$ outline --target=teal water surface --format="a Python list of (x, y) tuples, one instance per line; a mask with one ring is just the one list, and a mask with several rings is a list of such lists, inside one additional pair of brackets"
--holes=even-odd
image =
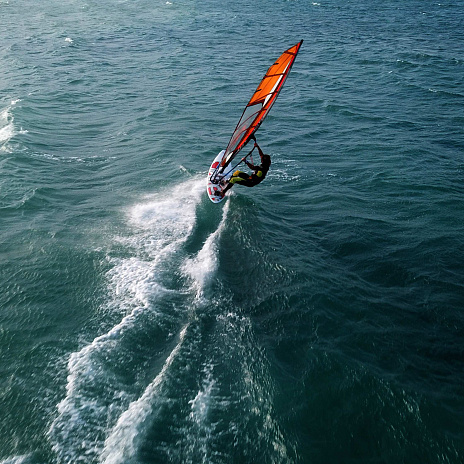
[[(287, 1), (267, 2), (74, 0), (38, 2), (0, 0), (0, 205), (0, 460), (1, 464), (102, 463), (461, 463), (464, 459), (464, 207), (464, 70), (463, 1)], [(304, 38), (304, 43), (283, 91), (257, 136), (273, 161), (267, 179), (255, 189), (235, 187), (225, 202), (214, 206), (205, 193), (206, 173), (213, 158), (225, 146), (246, 103), (269, 66), (283, 51)]]

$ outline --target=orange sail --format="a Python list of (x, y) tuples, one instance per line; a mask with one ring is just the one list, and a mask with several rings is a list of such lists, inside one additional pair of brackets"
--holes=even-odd
[(301, 41), (284, 52), (268, 70), (246, 107), (238, 123), (226, 149), (221, 164), (222, 170), (227, 166), (254, 134), (270, 110), (278, 95), (289, 73), (303, 41)]

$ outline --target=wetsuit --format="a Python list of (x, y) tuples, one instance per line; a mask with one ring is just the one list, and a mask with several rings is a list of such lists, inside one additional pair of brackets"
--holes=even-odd
[(256, 166), (246, 161), (247, 166), (254, 171), (251, 175), (241, 171), (235, 171), (229, 182), (230, 185), (236, 184), (243, 185), (249, 187), (253, 187), (259, 184), (266, 176), (270, 166), (271, 162), (269, 155), (263, 155), (261, 165)]

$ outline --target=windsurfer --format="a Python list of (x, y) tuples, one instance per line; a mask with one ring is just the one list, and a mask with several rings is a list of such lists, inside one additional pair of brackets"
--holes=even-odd
[(271, 160), (270, 156), (264, 153), (255, 140), (254, 147), (257, 147), (261, 160), (261, 164), (256, 166), (249, 162), (244, 157), (242, 160), (250, 169), (254, 171), (251, 175), (239, 170), (235, 171), (225, 187), (222, 191), (217, 191), (216, 195), (223, 197), (228, 190), (236, 184), (243, 185), (249, 187), (254, 187), (264, 180), (271, 164)]

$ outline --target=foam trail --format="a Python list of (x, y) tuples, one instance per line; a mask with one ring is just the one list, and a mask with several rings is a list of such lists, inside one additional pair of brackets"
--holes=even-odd
[[(232, 380), (229, 374), (228, 369), (235, 365), (235, 370), (241, 374), (233, 379), (234, 385), (233, 391), (228, 393), (228, 402), (227, 409), (233, 419), (226, 432), (232, 442), (242, 443), (244, 449), (249, 448), (254, 453), (258, 451), (262, 457), (263, 462), (269, 462), (290, 463), (294, 461), (291, 456), (294, 445), (284, 435), (278, 422), (275, 417), (273, 383), (266, 354), (256, 338), (252, 321), (249, 317), (230, 312), (219, 316), (217, 319), (220, 325), (219, 331), (222, 335), (221, 339), (222, 343), (217, 347), (221, 361), (220, 366), (230, 366), (226, 371), (222, 371), (221, 384), (225, 380), (228, 385)], [(203, 455), (203, 462), (210, 462), (209, 456), (218, 432), (213, 429), (215, 425), (206, 421), (202, 426), (208, 433), (212, 426), (212, 433), (195, 436), (195, 442), (203, 440), (206, 444), (205, 449), (208, 453)], [(216, 399), (209, 407), (224, 410), (223, 402), (218, 404)], [(207, 442), (212, 439), (212, 443)]]
[(216, 382), (212, 377), (211, 370), (210, 366), (206, 371), (206, 378), (203, 384), (203, 388), (199, 390), (197, 394), (194, 399), (190, 401), (191, 407), (191, 411), (190, 416), (191, 420), (195, 423), (200, 427), (204, 424), (206, 418), (209, 410), (213, 389)]
[(21, 456), (17, 456), (8, 458), (5, 460), (0, 461), (0, 464), (27, 464), (27, 463), (30, 458), (31, 457), (27, 455), (23, 455)]
[(188, 440), (189, 446), (197, 448), (189, 453), (194, 456), (196, 451), (199, 455), (202, 463), (210, 462), (208, 459), (210, 452), (208, 444), (215, 432), (214, 424), (211, 424), (209, 417), (210, 412), (217, 405), (218, 399), (216, 396), (216, 381), (212, 375), (213, 365), (207, 365), (204, 370), (205, 376), (202, 387), (198, 392), (194, 399), (189, 402), (191, 409), (189, 417), (192, 427), (189, 431), (190, 436)]
[[(139, 446), (143, 441), (143, 432), (154, 413), (154, 406), (161, 393), (162, 384), (165, 379), (171, 365), (180, 352), (188, 325), (180, 333), (180, 340), (178, 344), (169, 356), (160, 372), (138, 400), (131, 403), (129, 407), (119, 418), (116, 425), (106, 440), (104, 449), (101, 455), (101, 462), (108, 464), (126, 463), (135, 457)], [(183, 267), (184, 271), (191, 277), (194, 283), (193, 287), (196, 292), (197, 302), (203, 299), (204, 290), (217, 270), (218, 263), (216, 246), (219, 238), (224, 228), (229, 207), (227, 202), (224, 208), (221, 222), (218, 227), (207, 239), (195, 258), (185, 260)], [(201, 403), (200, 396), (194, 406), (198, 414)]]
[(142, 396), (136, 401), (132, 402), (129, 407), (120, 417), (110, 436), (106, 439), (104, 449), (101, 455), (100, 462), (107, 464), (115, 464), (128, 462), (134, 456), (138, 445), (137, 438), (143, 430), (145, 424), (152, 413), (152, 409), (151, 405), (158, 394), (162, 383), (170, 366), (181, 348), (185, 335), (188, 326), (185, 326), (180, 333), (179, 342), (167, 359), (160, 372), (146, 389)]
[(22, 129), (18, 132), (16, 131), (14, 123), (14, 118), (11, 112), (14, 107), (21, 100), (17, 99), (18, 100), (12, 100), (9, 106), (0, 111), (0, 151), (9, 152), (8, 143), (15, 135), (27, 133), (27, 131)]
[(197, 299), (201, 300), (203, 298), (205, 289), (213, 276), (216, 273), (218, 265), (217, 244), (219, 238), (224, 229), (229, 208), (229, 202), (227, 202), (223, 209), (223, 216), (221, 222), (215, 232), (214, 232), (208, 237), (199, 253), (192, 259), (187, 259), (183, 265), (183, 271), (192, 279), (194, 288), (196, 289)]
[(11, 138), (15, 135), (15, 129), (13, 123), (14, 119), (10, 112), (15, 103), (16, 102), (12, 102), (10, 106), (7, 107), (0, 112), (0, 142), (2, 151), (6, 151), (6, 145)]
[[(155, 310), (165, 294), (172, 291), (166, 289), (162, 282), (166, 266), (175, 259), (177, 251), (190, 235), (196, 220), (196, 207), (204, 193), (204, 180), (197, 180), (160, 195), (151, 196), (145, 203), (136, 205), (129, 211), (129, 223), (134, 229), (131, 236), (118, 239), (132, 248), (135, 256), (123, 259), (110, 259), (116, 265), (108, 272), (109, 293), (113, 295), (107, 306), (126, 315), (106, 333), (97, 337), (79, 351), (71, 354), (68, 363), (68, 373), (65, 398), (57, 405), (58, 413), (49, 430), (48, 434), (58, 462), (93, 462), (100, 453), (107, 433), (130, 402), (130, 392), (121, 380), (115, 367), (119, 358), (131, 345), (124, 344), (125, 338), (138, 334), (144, 323), (137, 322), (148, 313), (157, 315), (157, 322), (162, 330), (163, 321), (169, 316)], [(187, 189), (190, 193), (185, 196)]]

